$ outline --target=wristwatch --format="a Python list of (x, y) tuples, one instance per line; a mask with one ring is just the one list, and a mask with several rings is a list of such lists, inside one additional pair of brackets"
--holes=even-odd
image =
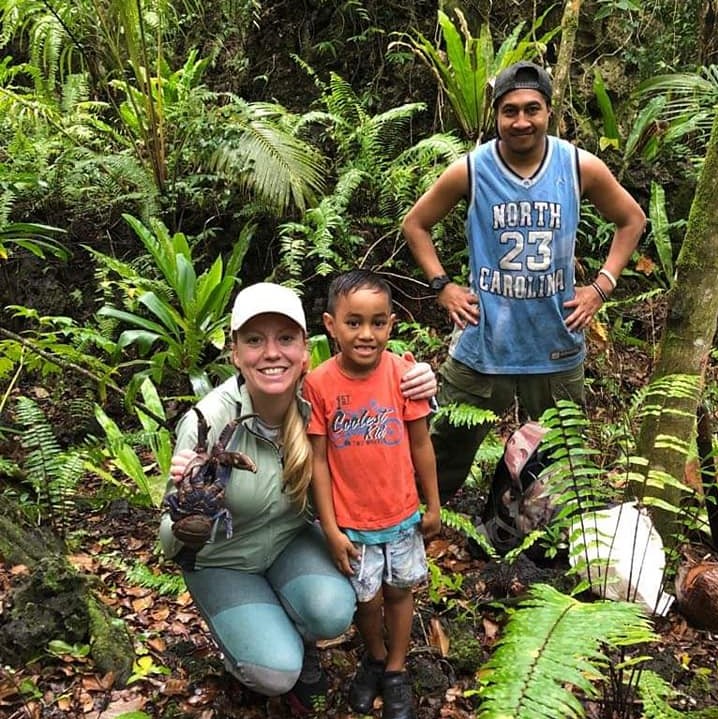
[(429, 282), (429, 286), (431, 290), (437, 293), (441, 291), (445, 286), (451, 282), (450, 278), (446, 274), (433, 277)]

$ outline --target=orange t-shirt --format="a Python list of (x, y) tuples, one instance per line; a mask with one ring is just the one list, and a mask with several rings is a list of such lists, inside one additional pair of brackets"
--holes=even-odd
[(369, 375), (360, 379), (349, 377), (342, 372), (335, 357), (310, 372), (305, 379), (303, 394), (313, 407), (308, 429), (309, 435), (326, 435), (328, 462), (332, 483), (332, 495), (337, 522), (340, 527), (361, 530), (373, 530), (391, 527), (410, 516), (418, 509), (419, 501), (406, 423), (428, 416), (430, 410), (428, 401), (404, 399), (400, 390), (400, 379), (411, 364), (392, 353), (385, 350), (376, 369)]

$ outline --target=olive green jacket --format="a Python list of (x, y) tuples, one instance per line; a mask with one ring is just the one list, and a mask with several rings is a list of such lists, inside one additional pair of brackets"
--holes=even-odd
[[(226, 425), (238, 416), (242, 418), (226, 449), (246, 453), (258, 465), (256, 474), (246, 470), (232, 469), (225, 493), (225, 502), (231, 513), (233, 530), (232, 537), (227, 539), (223, 522), (219, 521), (214, 528), (214, 538), (202, 547), (195, 560), (195, 567), (224, 567), (250, 572), (261, 572), (266, 570), (294, 537), (312, 519), (309, 510), (301, 512), (288, 498), (283, 489), (283, 472), (280, 446), (258, 434), (254, 429), (255, 419), (251, 399), (245, 385), (233, 377), (214, 389), (198, 402), (197, 407), (205, 417), (209, 428), (208, 447), (212, 447)], [(177, 427), (176, 453), (184, 449), (196, 449), (198, 422), (196, 412), (188, 411), (182, 418)], [(172, 520), (166, 512), (161, 519), (159, 537), (163, 553), (170, 559), (184, 547), (171, 532)], [(310, 405), (298, 393), (297, 400), (300, 412), (306, 421), (310, 411)], [(176, 491), (171, 479), (167, 488), (168, 492)]]

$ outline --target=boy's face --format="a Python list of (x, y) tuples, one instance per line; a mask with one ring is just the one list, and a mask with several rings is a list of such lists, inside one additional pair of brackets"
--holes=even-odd
[(351, 375), (363, 375), (372, 371), (378, 364), (391, 333), (395, 316), (392, 314), (387, 295), (383, 292), (363, 287), (337, 298), (334, 314), (324, 313), (323, 318), (326, 329), (338, 344), (341, 351), (340, 363), (343, 369)]

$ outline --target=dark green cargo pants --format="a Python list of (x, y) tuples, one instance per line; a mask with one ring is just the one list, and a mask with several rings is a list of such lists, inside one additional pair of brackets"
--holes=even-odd
[[(491, 410), (500, 417), (517, 400), (523, 419), (537, 419), (559, 399), (569, 399), (580, 405), (584, 403), (584, 375), (583, 364), (573, 369), (555, 373), (515, 375), (489, 375), (480, 373), (449, 357), (439, 369), (440, 379), (438, 397), (439, 406), (444, 407), (452, 403), (466, 403), (481, 409)], [(451, 425), (445, 416), (432, 421), (431, 434), (436, 456), (439, 486), (442, 503), (454, 495), (462, 485), (469, 472), (479, 445), (491, 429), (493, 423), (487, 422), (471, 427)]]

